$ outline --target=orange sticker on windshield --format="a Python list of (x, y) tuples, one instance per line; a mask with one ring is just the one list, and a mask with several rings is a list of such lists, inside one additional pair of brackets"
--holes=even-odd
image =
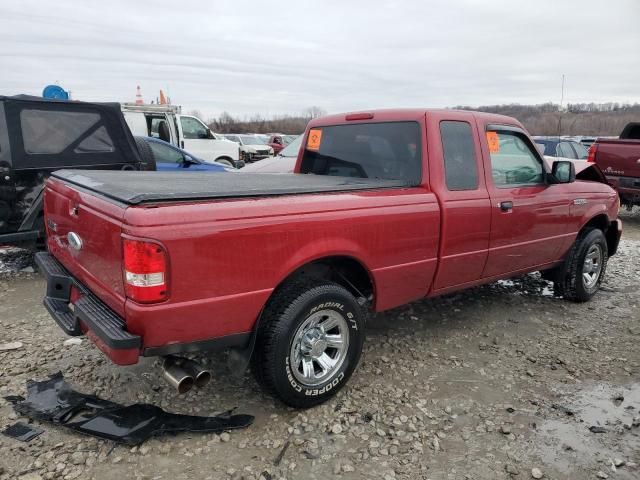
[(320, 148), (322, 136), (322, 129), (311, 129), (309, 132), (307, 142), (307, 149), (316, 151)]
[(489, 148), (490, 153), (499, 153), (500, 149), (500, 145), (499, 138), (497, 132), (493, 131), (487, 131), (486, 134), (487, 141)]

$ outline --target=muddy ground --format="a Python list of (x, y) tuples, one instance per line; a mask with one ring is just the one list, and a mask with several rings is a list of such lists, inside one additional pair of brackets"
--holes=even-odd
[[(222, 355), (204, 359), (215, 373), (210, 385), (180, 397), (163, 382), (153, 358), (127, 368), (113, 366), (85, 339), (78, 345), (64, 345), (66, 338), (41, 306), (44, 284), (40, 275), (31, 271), (29, 257), (11, 249), (0, 252), (6, 263), (0, 265), (0, 343), (21, 342), (21, 347), (0, 353), (0, 396), (25, 393), (26, 379), (42, 379), (59, 370), (76, 389), (123, 403), (150, 402), (173, 412), (206, 415), (232, 408), (255, 415), (255, 423), (247, 429), (220, 434), (182, 434), (153, 439), (134, 449), (75, 434), (56, 426), (36, 422), (46, 433), (26, 444), (0, 435), (0, 479), (50, 479), (250, 479), (365, 478), (398, 479), (530, 479), (640, 478), (640, 212), (622, 214), (626, 232), (618, 255), (610, 261), (606, 282), (600, 293), (588, 304), (572, 304), (552, 296), (550, 286), (536, 274), (414, 304), (375, 316), (370, 320), (363, 361), (346, 388), (327, 404), (307, 411), (294, 411), (262, 394), (250, 375), (235, 380), (226, 373)], [(0, 399), (0, 430), (20, 419), (7, 401)]]

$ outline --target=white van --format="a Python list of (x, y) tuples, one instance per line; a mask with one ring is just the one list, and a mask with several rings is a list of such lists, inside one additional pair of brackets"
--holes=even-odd
[(173, 144), (183, 149), (207, 163), (219, 163), (229, 167), (240, 168), (244, 163), (240, 158), (239, 148), (237, 144), (226, 139), (221, 135), (213, 133), (205, 123), (195, 116), (181, 115), (181, 106), (169, 105), (140, 105), (128, 103), (124, 103), (121, 107), (126, 121), (133, 135), (155, 137)]

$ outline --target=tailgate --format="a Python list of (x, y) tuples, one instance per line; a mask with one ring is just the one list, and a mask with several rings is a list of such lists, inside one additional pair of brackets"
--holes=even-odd
[(633, 177), (640, 177), (640, 140), (623, 140), (601, 141), (597, 141), (596, 162), (603, 172), (607, 175)]
[(125, 300), (123, 284), (121, 236), (122, 220), (125, 210), (125, 205), (110, 202), (96, 194), (75, 189), (61, 181), (53, 178), (47, 182), (45, 193), (45, 217), (47, 232), (47, 242), (49, 251), (71, 274), (118, 314), (124, 318), (124, 304)]

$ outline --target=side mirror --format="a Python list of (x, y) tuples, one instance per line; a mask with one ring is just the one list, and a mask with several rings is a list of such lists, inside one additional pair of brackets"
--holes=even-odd
[(194, 163), (192, 157), (188, 155), (184, 155), (184, 159), (183, 157), (184, 163)]
[(552, 183), (562, 184), (571, 183), (575, 181), (576, 176), (574, 163), (570, 161), (554, 161), (552, 165), (552, 170), (551, 175), (553, 179)]
[(198, 136), (199, 139), (206, 139), (210, 138), (210, 131), (204, 132), (199, 131), (197, 136)]

